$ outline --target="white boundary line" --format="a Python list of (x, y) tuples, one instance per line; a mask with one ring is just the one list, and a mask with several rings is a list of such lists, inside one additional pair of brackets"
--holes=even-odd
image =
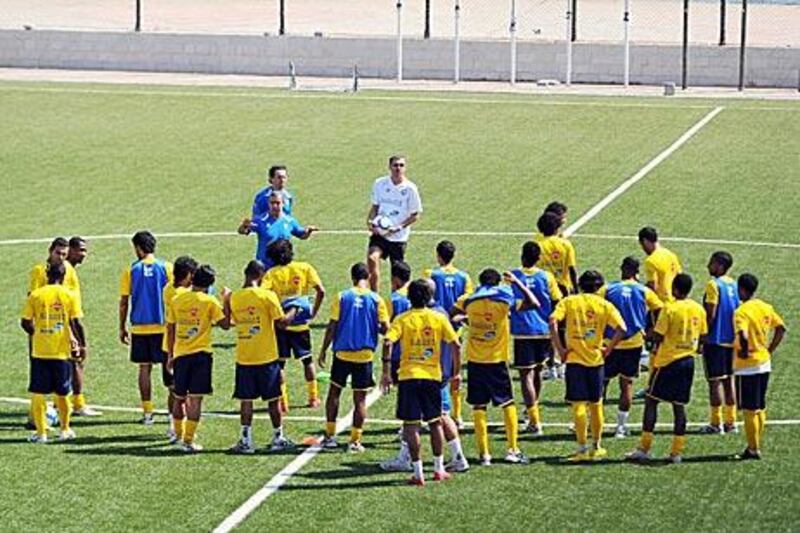
[(660, 153), (637, 172), (621, 184), (564, 230), (564, 236), (569, 237), (590, 221), (615, 200), (648, 174), (689, 140), (725, 108), (720, 106), (712, 110), (690, 128), (667, 148)]
[[(92, 404), (91, 407), (102, 411), (126, 413), (141, 413), (141, 408), (99, 405)], [(325, 416), (283, 416), (283, 420), (298, 422), (325, 422)], [(367, 425), (401, 426), (401, 422), (395, 419), (367, 418)], [(767, 425), (788, 426), (800, 425), (800, 419), (767, 419)], [(238, 419), (240, 414), (212, 412), (203, 412), (203, 418)], [(25, 398), (5, 397), (0, 397), (0, 403), (7, 403), (23, 405), (29, 405), (30, 400)], [(569, 428), (571, 423), (545, 422), (542, 427), (561, 428)], [(347, 427), (346, 421), (353, 415), (351, 411), (339, 421), (344, 423), (344, 428), (339, 429), (337, 424), (337, 434)], [(708, 420), (700, 422), (687, 422), (688, 427), (701, 427), (708, 424)], [(658, 422), (657, 427), (672, 428), (672, 423), (664, 422)], [(268, 420), (268, 415), (255, 414), (253, 419)], [(502, 422), (490, 422), (489, 426), (498, 427), (504, 426)], [(608, 423), (603, 426), (609, 429), (616, 428), (616, 423)], [(166, 410), (156, 410), (155, 413), (166, 416), (168, 414)], [(474, 423), (465, 421), (466, 427), (472, 427)], [(741, 420), (738, 424), (742, 424)]]
[[(800, 249), (800, 244), (775, 242), (720, 239), (711, 239), (687, 237), (667, 237), (658, 237), (665, 242), (681, 242), (693, 244), (712, 244), (776, 248), (795, 249)], [(414, 235), (445, 237), (447, 236), (458, 237), (533, 237), (533, 231), (459, 231), (415, 230)], [(237, 232), (215, 231), (207, 232), (155, 232), (159, 238), (192, 238), (215, 237), (229, 237), (238, 236)], [(572, 238), (603, 240), (619, 240), (634, 241), (638, 238), (634, 235), (614, 235), (573, 233)], [(44, 238), (28, 238), (0, 240), (0, 246), (7, 246), (31, 244), (49, 244), (52, 240), (51, 236)], [(109, 240), (128, 240), (133, 232), (124, 234), (88, 235), (83, 237), (90, 241)], [(360, 235), (367, 236), (366, 230), (346, 229), (324, 230), (318, 232), (321, 236), (330, 235)]]

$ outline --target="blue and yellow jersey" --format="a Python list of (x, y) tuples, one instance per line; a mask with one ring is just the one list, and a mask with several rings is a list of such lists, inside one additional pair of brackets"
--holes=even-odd
[(424, 271), (424, 276), (433, 280), (436, 288), (434, 295), (434, 300), (437, 305), (449, 311), (462, 296), (474, 293), (474, 286), (468, 273), (457, 268), (452, 264)]
[(67, 360), (71, 355), (71, 337), (70, 320), (81, 317), (80, 303), (73, 291), (59, 284), (53, 284), (38, 288), (29, 294), (21, 314), (21, 318), (32, 321), (34, 329), (31, 354), (33, 358)]
[(706, 286), (704, 297), (704, 303), (715, 306), (715, 315), (710, 321), (707, 342), (711, 344), (726, 346), (733, 346), (734, 340), (734, 314), (740, 303), (737, 284), (733, 279), (727, 276), (721, 276), (709, 280)]
[[(269, 198), (275, 190), (272, 185), (268, 185), (257, 192), (254, 198), (253, 205), (251, 210), (252, 218), (259, 218), (268, 215), (269, 209)], [(283, 199), (283, 212), (288, 215), (292, 215), (293, 208), (295, 203), (295, 196), (285, 188), (279, 191)]]
[(596, 294), (583, 293), (568, 296), (560, 301), (556, 306), (550, 318), (566, 323), (566, 331), (565, 335), (567, 354), (566, 362), (589, 367), (595, 367), (604, 365), (603, 352), (603, 342), (604, 332), (608, 327), (625, 329), (625, 323), (619, 312), (612, 304)]
[[(663, 308), (663, 304), (654, 291), (634, 280), (623, 280), (609, 284), (598, 291), (598, 295), (605, 297), (620, 313), (625, 323), (626, 333), (622, 341), (617, 345), (617, 349), (630, 349), (642, 347), (644, 343), (644, 332), (646, 328), (648, 312), (658, 311)], [(606, 328), (605, 339), (613, 338), (613, 328)]]
[(298, 308), (293, 323), (286, 328), (289, 331), (308, 331), (312, 308), (309, 296), (316, 287), (321, 287), (322, 283), (317, 271), (313, 266), (305, 262), (293, 261), (287, 265), (275, 266), (268, 270), (262, 281), (261, 287), (274, 291), (286, 311), (291, 307)]
[(383, 299), (376, 293), (368, 289), (355, 287), (348, 290), (340, 292), (333, 302), (331, 308), (330, 319), (337, 322), (336, 330), (334, 335), (333, 348), (336, 357), (342, 360), (359, 363), (370, 362), (378, 345), (379, 327), (380, 323), (389, 323), (389, 315), (387, 307)]
[(163, 292), (165, 287), (173, 282), (172, 275), (172, 264), (156, 258), (151, 254), (134, 262), (122, 273), (120, 281), (120, 297), (129, 297), (129, 309), (132, 334), (156, 334), (165, 332), (166, 314), (163, 298)]
[[(78, 301), (79, 307), (82, 307), (82, 298), (80, 284), (76, 268), (70, 263), (64, 260), (65, 274), (62, 286), (74, 292), (74, 294)], [(44, 262), (35, 265), (31, 270), (29, 277), (29, 285), (28, 294), (32, 293), (36, 289), (46, 286), (48, 284), (47, 275), (48, 263)]]
[(237, 335), (236, 354), (236, 363), (242, 365), (262, 365), (278, 360), (278, 353), (275, 321), (284, 317), (284, 313), (277, 295), (273, 291), (258, 287), (246, 287), (234, 291), (230, 298), (231, 317), (234, 321)]
[(218, 299), (204, 292), (194, 291), (188, 291), (174, 297), (167, 311), (167, 323), (175, 325), (175, 342), (172, 353), (175, 358), (200, 352), (211, 353), (212, 327), (224, 319), (223, 309)]
[(550, 338), (548, 319), (552, 311), (554, 302), (561, 300), (563, 296), (554, 276), (549, 272), (536, 267), (515, 269), (512, 272), (534, 295), (540, 304), (540, 308), (533, 308), (522, 311), (518, 309), (524, 297), (522, 291), (515, 285), (511, 287), (517, 304), (512, 308), (510, 319), (511, 334), (516, 338)]
[(395, 318), (386, 336), (387, 339), (400, 345), (400, 359), (398, 377), (400, 381), (415, 379), (435, 380), (439, 382), (443, 380), (441, 361), (443, 342), (455, 342), (459, 338), (446, 316), (429, 308), (422, 309), (412, 309)]
[[(757, 367), (764, 365), (770, 361), (771, 355), (768, 349), (770, 341), (769, 335), (772, 330), (785, 325), (782, 317), (776, 312), (772, 306), (759, 299), (751, 299), (741, 304), (734, 314), (735, 331), (737, 335), (735, 343), (734, 371), (740, 371)], [(746, 358), (740, 357), (741, 348), (738, 337), (740, 331), (747, 337), (748, 351)]]
[(541, 252), (540, 258), (536, 266), (551, 273), (555, 276), (557, 283), (569, 293), (573, 291), (574, 289), (570, 275), (570, 268), (576, 268), (577, 264), (575, 250), (571, 242), (567, 239), (561, 236), (555, 235), (547, 237), (537, 233), (533, 239), (539, 244)]
[(682, 272), (681, 264), (676, 254), (666, 248), (659, 246), (644, 260), (644, 266), (646, 281), (651, 284), (653, 289), (662, 301), (666, 303), (674, 300), (672, 293), (672, 285), (676, 276)]
[(510, 333), (510, 310), (515, 306), (515, 297), (510, 287), (503, 285), (491, 287), (479, 286), (473, 294), (462, 296), (455, 304), (456, 309), (466, 314), (468, 321), (467, 332), (468, 336), (467, 347), (467, 361), (475, 363), (491, 363), (508, 362), (510, 355), (509, 345)]
[(694, 300), (685, 299), (668, 302), (661, 311), (655, 326), (654, 331), (664, 337), (658, 346), (652, 360), (653, 368), (660, 368), (682, 358), (694, 356), (698, 350), (700, 337), (708, 333), (705, 309)]

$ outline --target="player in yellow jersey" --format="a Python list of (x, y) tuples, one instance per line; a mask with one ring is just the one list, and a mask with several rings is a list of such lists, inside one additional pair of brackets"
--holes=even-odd
[(330, 317), (318, 360), (320, 368), (325, 368), (328, 348), (333, 344), (334, 356), (331, 368), (331, 384), (326, 401), (326, 417), (325, 436), (321, 444), (326, 449), (338, 449), (336, 423), (342, 390), (346, 387), (349, 378), (353, 394), (354, 411), (348, 452), (362, 454), (365, 450), (361, 442), (367, 412), (366, 395), (375, 385), (373, 377), (373, 357), (378, 345), (378, 335), (387, 332), (389, 320), (388, 310), (383, 298), (369, 288), (369, 270), (365, 263), (355, 263), (350, 270), (353, 287), (339, 293), (332, 303)]
[(676, 254), (664, 247), (659, 243), (657, 231), (651, 227), (644, 227), (639, 231), (638, 238), (641, 247), (647, 256), (644, 262), (645, 276), (645, 284), (655, 292), (663, 302), (674, 300), (671, 288), (674, 278), (682, 272), (682, 267), (679, 259)]
[[(602, 401), (604, 380), (603, 371), (604, 360), (618, 345), (626, 329), (625, 323), (619, 312), (612, 304), (596, 294), (604, 283), (602, 275), (598, 271), (588, 270), (581, 275), (579, 282), (581, 294), (571, 295), (559, 301), (549, 319), (551, 339), (562, 360), (566, 363), (565, 383), (566, 387), (566, 400), (571, 403), (578, 449), (568, 460), (574, 461), (597, 460), (608, 456), (601, 443), (604, 418)], [(587, 409), (591, 416), (591, 429), (593, 444), (591, 448), (587, 445)], [(614, 332), (604, 347), (604, 333), (608, 327)], [(564, 343), (559, 330), (562, 324), (566, 326)]]
[[(289, 240), (281, 239), (268, 246), (268, 255), (274, 265), (267, 272), (262, 281), (262, 286), (275, 291), (285, 310), (290, 306), (298, 310), (292, 323), (284, 329), (277, 330), (277, 339), (282, 371), (282, 407), (285, 413), (289, 406), (288, 388), (286, 384), (285, 364), (293, 355), (303, 363), (308, 396), (307, 406), (311, 408), (319, 407), (320, 403), (317, 378), (311, 348), (310, 322), (316, 317), (325, 297), (325, 289), (315, 268), (307, 262), (294, 261), (293, 246)], [(315, 296), (312, 303), (308, 296), (313, 290)]]
[(398, 373), (398, 394), (396, 415), (403, 423), (403, 439), (408, 445), (414, 474), (408, 483), (421, 486), (425, 484), (421, 457), (420, 426), (425, 421), (430, 429), (434, 471), (433, 481), (442, 481), (451, 477), (445, 470), (443, 453), (445, 437), (442, 427), (443, 410), (441, 389), (443, 376), (441, 365), (442, 345), (447, 342), (451, 348), (453, 366), (460, 368), (460, 346), (458, 337), (447, 316), (426, 307), (434, 296), (426, 280), (419, 279), (409, 284), (408, 295), (412, 309), (395, 318), (384, 340), (383, 353), (383, 373), (381, 383), (384, 393), (388, 393), (393, 383), (391, 372), (391, 356), (393, 343), (400, 342), (400, 359)]
[(671, 451), (667, 459), (673, 463), (680, 463), (685, 444), (686, 420), (686, 406), (690, 400), (694, 371), (694, 356), (698, 354), (708, 332), (706, 311), (700, 304), (688, 298), (692, 288), (692, 278), (687, 274), (676, 275), (671, 285), (673, 300), (667, 303), (660, 313), (653, 332), (655, 343), (652, 365), (653, 369), (646, 398), (641, 438), (638, 448), (626, 455), (627, 459), (635, 461), (646, 461), (651, 459), (651, 449), (659, 402), (672, 403), (674, 422), (674, 433)]
[(55, 393), (60, 423), (60, 440), (68, 440), (76, 437), (70, 426), (71, 407), (67, 400), (71, 385), (71, 365), (69, 361), (75, 345), (79, 358), (85, 353), (86, 346), (82, 326), (79, 319), (82, 314), (79, 301), (73, 292), (62, 285), (67, 270), (63, 263), (50, 264), (46, 272), (48, 284), (31, 292), (21, 313), (21, 326), (31, 338), (29, 391), (32, 395), (31, 400), (32, 411), (36, 432), (29, 440), (35, 443), (47, 443), (46, 395)]
[[(163, 289), (163, 299), (166, 313), (175, 297), (191, 290), (193, 276), (198, 267), (197, 263), (192, 257), (182, 256), (175, 259), (173, 274), (173, 282)], [(174, 392), (174, 376), (171, 370), (164, 365), (164, 383), (168, 390), (167, 406), (171, 416), (172, 422), (167, 434), (171, 444), (175, 444), (182, 440), (185, 415), (185, 401), (176, 398)], [(166, 361), (169, 349), (167, 335), (163, 336), (162, 350)]]
[[(739, 276), (737, 281), (739, 297), (742, 303), (734, 313), (735, 345), (734, 372), (736, 379), (737, 405), (743, 411), (748, 447), (737, 457), (744, 460), (761, 458), (760, 443), (766, 425), (766, 396), (771, 368), (771, 359), (784, 337), (786, 330), (783, 320), (771, 305), (755, 297), (758, 286), (758, 280), (754, 275), (746, 273)], [(771, 340), (769, 332), (773, 332)]]
[[(467, 402), (472, 406), (476, 437), (481, 464), (487, 466), (491, 464), (488, 435), (487, 407), (490, 402), (495, 406), (503, 409), (505, 430), (508, 448), (506, 461), (514, 464), (527, 463), (527, 459), (518, 447), (518, 419), (508, 367), (510, 356), (510, 311), (515, 307), (522, 311), (541, 305), (526, 285), (508, 271), (502, 276), (506, 284), (501, 285), (501, 274), (490, 267), (479, 275), (479, 286), (473, 294), (462, 296), (450, 311), (454, 322), (467, 324), (467, 359), (468, 387)], [(519, 304), (511, 286), (517, 287), (522, 296)]]
[[(202, 447), (195, 442), (196, 430), (201, 417), (203, 396), (212, 394), (212, 327), (217, 326), (228, 330), (230, 323), (229, 318), (225, 317), (222, 306), (218, 300), (206, 292), (214, 284), (216, 273), (210, 265), (200, 265), (193, 275), (191, 290), (178, 295), (172, 300), (167, 310), (167, 324), (168, 346), (167, 368), (174, 372), (174, 394), (177, 399), (185, 400), (186, 420), (184, 424), (183, 437), (179, 444), (181, 450), (190, 453), (201, 451)], [(226, 288), (222, 291), (223, 300), (230, 297), (230, 290)]]
[(254, 260), (249, 262), (244, 272), (245, 280), (242, 288), (233, 292), (225, 302), (225, 315), (235, 323), (237, 335), (235, 382), (234, 397), (240, 401), (241, 436), (239, 440), (230, 450), (234, 453), (251, 454), (255, 452), (252, 434), (253, 406), (255, 400), (260, 399), (267, 402), (273, 430), (270, 451), (281, 451), (294, 448), (294, 443), (285, 437), (279, 400), (281, 396), (281, 372), (276, 329), (286, 328), (295, 319), (296, 307), (285, 313), (275, 292), (260, 287), (267, 269), (260, 261)]

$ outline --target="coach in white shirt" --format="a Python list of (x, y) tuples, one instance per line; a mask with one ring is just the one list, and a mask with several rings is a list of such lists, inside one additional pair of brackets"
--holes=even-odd
[(367, 219), (367, 225), (371, 233), (368, 248), (367, 260), (371, 290), (379, 291), (380, 269), (380, 262), (387, 257), (391, 263), (404, 260), (405, 251), (410, 232), (410, 226), (416, 222), (423, 209), (417, 186), (406, 177), (406, 160), (404, 156), (394, 155), (389, 158), (390, 174), (376, 180), (372, 188), (371, 205)]

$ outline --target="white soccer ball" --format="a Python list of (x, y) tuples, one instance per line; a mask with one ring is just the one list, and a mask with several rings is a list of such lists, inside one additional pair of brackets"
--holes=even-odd
[(48, 405), (46, 411), (46, 419), (49, 426), (54, 427), (59, 426), (59, 417), (57, 409), (50, 405)]
[(388, 216), (384, 215), (378, 215), (372, 222), (373, 227), (377, 230), (380, 235), (385, 236), (387, 235), (389, 231), (393, 226), (393, 222)]

